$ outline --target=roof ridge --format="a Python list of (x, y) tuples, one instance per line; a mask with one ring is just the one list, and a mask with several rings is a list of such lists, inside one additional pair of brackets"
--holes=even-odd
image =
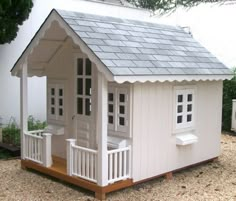
[[(81, 16), (86, 14), (86, 19), (95, 22), (101, 22), (101, 20), (92, 18), (92, 16), (96, 17), (98, 16), (101, 18), (109, 18), (114, 20), (118, 20), (120, 22), (111, 21), (108, 23), (114, 24), (118, 24), (126, 26), (132, 25), (137, 27), (144, 28), (148, 27), (150, 29), (150, 25), (158, 25), (151, 28), (151, 29), (160, 30), (173, 31), (181, 33), (186, 33), (182, 27), (173, 25), (167, 25), (162, 23), (143, 21), (137, 20), (125, 18), (121, 18), (110, 16), (105, 16), (96, 14), (92, 14), (75, 11), (69, 11), (58, 9), (56, 9), (59, 13), (63, 15), (64, 12), (81, 14), (83, 15), (79, 16), (76, 16), (78, 18), (84, 19), (85, 17)], [(73, 19), (74, 17), (74, 16), (66, 16), (64, 17)], [(62, 12), (62, 13), (60, 12), (61, 10)], [(120, 21), (122, 20), (123, 22)], [(133, 24), (136, 23), (138, 24)], [(160, 27), (157, 27), (158, 26)]]

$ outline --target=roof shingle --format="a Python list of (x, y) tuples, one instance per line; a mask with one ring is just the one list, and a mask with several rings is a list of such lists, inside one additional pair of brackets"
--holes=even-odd
[(179, 27), (139, 21), (118, 18), (102, 16), (66, 11), (56, 10), (59, 14), (67, 23), (89, 47), (94, 53), (114, 75), (185, 75), (226, 75), (231, 74), (230, 70), (200, 44), (192, 38), (192, 36)]

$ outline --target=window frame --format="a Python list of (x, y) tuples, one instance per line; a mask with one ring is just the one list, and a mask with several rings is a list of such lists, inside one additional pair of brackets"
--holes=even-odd
[[(175, 86), (173, 92), (174, 90), (173, 97), (174, 95), (173, 102), (173, 133), (183, 132), (196, 129), (195, 128), (195, 124), (196, 120), (195, 114), (196, 100), (196, 86), (194, 85), (190, 85), (192, 86)], [(177, 124), (177, 118), (178, 116), (182, 116), (182, 123)], [(183, 95), (183, 99), (182, 102), (178, 102), (178, 95)], [(187, 98), (189, 94), (192, 94), (192, 99), (191, 101), (187, 101)], [(187, 122), (187, 116), (190, 115), (191, 115), (191, 121)], [(182, 106), (182, 112), (178, 112), (178, 106)], [(187, 111), (188, 105), (191, 105), (191, 111)]]
[[(89, 118), (92, 116), (93, 110), (93, 100), (94, 92), (93, 88), (94, 82), (93, 76), (94, 76), (93, 68), (93, 64), (91, 60), (85, 55), (81, 54), (77, 54), (75, 57), (75, 111), (77, 116), (84, 118)], [(81, 59), (83, 60), (83, 70), (82, 75), (78, 75), (78, 60)], [(89, 75), (86, 74), (86, 62), (88, 59), (91, 63), (91, 74)], [(86, 93), (86, 83), (87, 79), (90, 79), (91, 83), (91, 86), (90, 93), (88, 96)], [(78, 113), (78, 98), (81, 98), (82, 100), (82, 114)], [(78, 79), (82, 79), (82, 94), (78, 94)], [(90, 113), (88, 116), (86, 113), (86, 102), (88, 98), (90, 101), (89, 111)]]
[[(126, 137), (130, 137), (130, 101), (131, 103), (130, 94), (130, 89), (129, 85), (124, 85), (120, 86), (117, 84), (108, 84), (108, 106), (107, 104), (108, 110), (108, 133), (115, 136)], [(124, 118), (125, 118), (125, 124), (124, 126), (120, 125), (119, 124), (119, 117)], [(119, 97), (120, 94), (126, 94), (125, 97), (125, 102), (120, 102)], [(125, 114), (121, 114), (119, 110), (119, 106), (124, 106)], [(109, 93), (113, 93), (113, 101), (109, 101)], [(113, 112), (109, 112), (109, 104), (112, 104), (113, 106)], [(109, 123), (109, 116), (113, 116), (113, 124)]]
[[(61, 124), (65, 124), (66, 116), (66, 82), (63, 80), (58, 80), (48, 79), (47, 88), (47, 117), (49, 122), (53, 122)], [(51, 114), (51, 110), (52, 106), (54, 109), (55, 114)], [(60, 96), (59, 92), (62, 88), (63, 92), (62, 96)], [(63, 113), (63, 115), (60, 115), (58, 111), (62, 109)], [(51, 89), (54, 88), (54, 95), (51, 94)], [(54, 100), (54, 104), (51, 103), (52, 97)], [(62, 105), (60, 105), (60, 100), (62, 100)]]

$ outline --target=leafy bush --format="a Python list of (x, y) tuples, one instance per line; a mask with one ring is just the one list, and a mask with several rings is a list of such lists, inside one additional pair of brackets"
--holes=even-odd
[(40, 120), (36, 120), (31, 114), (28, 118), (28, 129), (29, 131), (36, 130), (40, 130), (45, 128), (46, 126), (46, 121), (42, 122)]
[(222, 118), (222, 130), (230, 132), (231, 130), (231, 124), (232, 106), (232, 99), (236, 99), (236, 68), (233, 69), (234, 75), (234, 77), (230, 80), (225, 80), (223, 83), (223, 101)]
[[(3, 136), (3, 143), (4, 143), (15, 146), (20, 146), (20, 133), (21, 131), (14, 118), (11, 118), (8, 125), (4, 128), (3, 128), (2, 132)], [(46, 123), (45, 121), (43, 122), (40, 121), (35, 119), (33, 116), (29, 116), (28, 119), (28, 129), (29, 131), (36, 130), (40, 130), (45, 128), (46, 127)]]
[(2, 133), (3, 136), (2, 137), (3, 143), (10, 144), (8, 145), (20, 146), (20, 130), (14, 118), (11, 118), (8, 125), (6, 126), (8, 127), (3, 128)]

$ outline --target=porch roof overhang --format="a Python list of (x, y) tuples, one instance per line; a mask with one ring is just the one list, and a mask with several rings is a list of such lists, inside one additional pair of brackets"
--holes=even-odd
[(27, 63), (28, 69), (28, 77), (36, 76), (40, 77), (45, 76), (45, 70), (50, 64), (53, 60), (55, 55), (57, 55), (63, 48), (69, 44), (72, 44), (74, 47), (79, 49), (89, 57), (91, 61), (95, 63), (99, 71), (102, 72), (109, 81), (113, 81), (113, 76), (111, 72), (105, 66), (100, 60), (86, 44), (68, 25), (60, 16), (57, 11), (53, 9), (43, 23), (30, 42), (16, 62), (11, 70), (12, 76), (20, 77), (22, 68), (24, 63)]
[(178, 27), (173, 27), (145, 22), (122, 19), (78, 13), (67, 11), (52, 10), (47, 18), (15, 64), (11, 71), (13, 76), (20, 76), (23, 64), (27, 62), (28, 68), (28, 76), (45, 76), (45, 70), (58, 52), (71, 41), (78, 48), (89, 57), (91, 61), (95, 63), (99, 71), (102, 72), (109, 81), (115, 81), (119, 83), (128, 82), (132, 83), (137, 82), (192, 81), (198, 81), (231, 79), (232, 75), (231, 71), (199, 44), (188, 34)]

